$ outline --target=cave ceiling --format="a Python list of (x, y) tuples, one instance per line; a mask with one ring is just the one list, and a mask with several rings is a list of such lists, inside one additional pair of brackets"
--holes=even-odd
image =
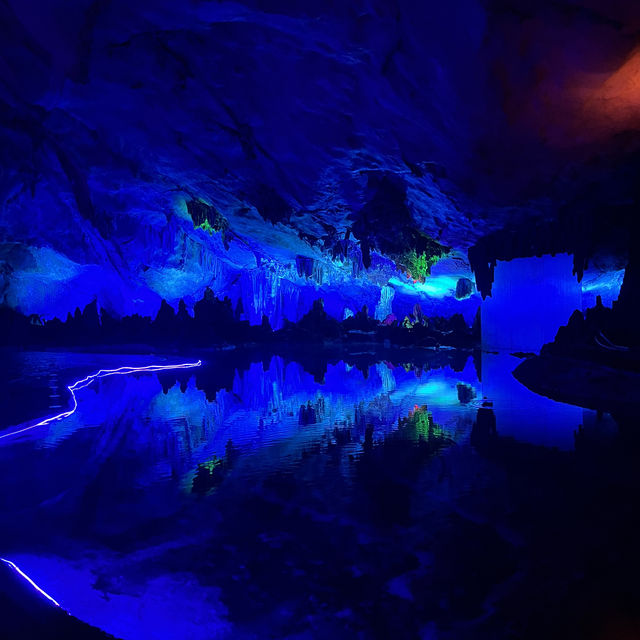
[(446, 251), (448, 275), (472, 277), (466, 253), (477, 244), (495, 248), (482, 259), (506, 259), (548, 250), (544, 240), (516, 241), (495, 250), (505, 230), (563, 229), (551, 250), (575, 252), (575, 229), (584, 259), (619, 269), (628, 250), (628, 233), (602, 234), (597, 221), (603, 217), (627, 231), (635, 217), (640, 119), (640, 4), (613, 0), (515, 2), (463, 0), (448, 3), (404, 1), (368, 2), (223, 2), (3, 0), (0, 13), (0, 297), (27, 312), (64, 312), (97, 296), (101, 303), (123, 313), (146, 312), (163, 298), (195, 300), (207, 285), (222, 293), (252, 286), (256, 317), (270, 304), (263, 290), (284, 279), (288, 284), (277, 305), (290, 305), (295, 287), (335, 288), (343, 303), (382, 299), (381, 290), (395, 279), (423, 286), (409, 255), (437, 245)]

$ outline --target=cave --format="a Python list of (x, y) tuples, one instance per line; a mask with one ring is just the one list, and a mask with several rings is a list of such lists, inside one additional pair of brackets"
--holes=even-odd
[(506, 640), (640, 638), (640, 556), (635, 518), (640, 506), (640, 428), (635, 424), (640, 395), (640, 4), (631, 0), (345, 0), (341, 2), (266, 0), (3, 0), (0, 4), (0, 514), (0, 639), (129, 640), (219, 639)]

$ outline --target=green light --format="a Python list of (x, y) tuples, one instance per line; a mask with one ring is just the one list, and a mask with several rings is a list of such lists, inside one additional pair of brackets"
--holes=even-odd
[(406, 418), (400, 418), (398, 422), (399, 429), (410, 435), (417, 440), (423, 439), (428, 441), (435, 438), (438, 439), (444, 437), (445, 433), (441, 426), (434, 422), (431, 412), (428, 411), (426, 405), (420, 406), (416, 405)]
[(439, 255), (434, 255), (428, 256), (426, 252), (419, 254), (413, 248), (405, 257), (407, 271), (414, 280), (424, 283), (426, 278), (430, 274), (432, 266), (437, 263), (441, 256)]
[(214, 229), (214, 228), (211, 224), (208, 219), (205, 219), (203, 223), (195, 227), (197, 229), (201, 229), (205, 231), (211, 235), (213, 235)]

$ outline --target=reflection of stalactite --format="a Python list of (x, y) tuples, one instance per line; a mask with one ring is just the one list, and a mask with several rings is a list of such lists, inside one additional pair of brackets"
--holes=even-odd
[(491, 403), (486, 402), (477, 410), (477, 419), (473, 426), (470, 439), (472, 445), (479, 447), (485, 446), (497, 437), (496, 418)]
[(398, 431), (411, 439), (422, 439), (428, 441), (442, 439), (445, 435), (444, 431), (441, 426), (435, 423), (431, 414), (426, 406), (416, 406), (409, 414), (406, 418), (399, 418), (398, 423)]
[(396, 381), (392, 371), (389, 366), (383, 363), (376, 363), (376, 370), (382, 381), (383, 388), (386, 393), (388, 393), (394, 390), (396, 386)]
[(299, 411), (298, 423), (303, 426), (311, 424), (315, 424), (321, 421), (322, 417), (318, 411), (317, 403), (312, 403), (310, 399), (306, 405), (301, 405)]

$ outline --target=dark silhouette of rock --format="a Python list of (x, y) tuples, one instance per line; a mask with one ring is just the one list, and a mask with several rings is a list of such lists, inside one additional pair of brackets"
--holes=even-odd
[(478, 335), (472, 328), (468, 327), (460, 313), (447, 318), (425, 316), (418, 304), (415, 308), (412, 316), (401, 325), (396, 321), (380, 322), (369, 315), (366, 305), (353, 316), (340, 322), (327, 313), (321, 298), (314, 301), (311, 308), (297, 323), (286, 322), (281, 330), (273, 331), (267, 316), (263, 315), (260, 325), (250, 325), (247, 320), (238, 320), (238, 304), (235, 313), (229, 297), (219, 300), (208, 287), (202, 298), (195, 305), (191, 316), (184, 300), (179, 300), (177, 312), (166, 300), (162, 300), (155, 318), (136, 314), (119, 318), (103, 309), (99, 311), (96, 301), (68, 316), (64, 322), (56, 318), (43, 322), (38, 317), (28, 318), (6, 307), (0, 308), (0, 327), (5, 343), (15, 345), (77, 345), (138, 344), (218, 346), (223, 345), (275, 344), (322, 345), (333, 344), (342, 348), (365, 344), (375, 345), (378, 350), (392, 345), (405, 346), (437, 347), (444, 345), (467, 349), (478, 345)]
[(477, 412), (477, 417), (473, 427), (470, 439), (472, 445), (481, 448), (486, 446), (492, 442), (497, 436), (496, 419), (495, 414), (489, 402), (486, 406), (480, 407)]
[(473, 294), (474, 288), (474, 284), (470, 279), (466, 278), (459, 278), (456, 284), (455, 298), (460, 300), (468, 297)]

